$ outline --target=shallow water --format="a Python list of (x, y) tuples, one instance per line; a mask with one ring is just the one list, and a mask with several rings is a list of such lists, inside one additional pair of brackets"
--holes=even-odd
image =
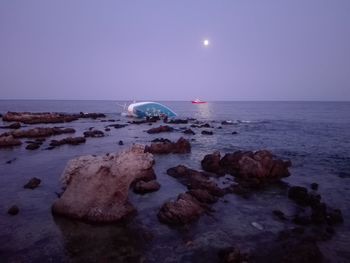
[[(336, 228), (336, 235), (329, 241), (318, 243), (328, 262), (346, 262), (350, 255), (350, 230), (348, 205), (350, 201), (350, 103), (346, 102), (210, 102), (206, 104), (194, 105), (188, 102), (163, 102), (179, 114), (180, 118), (189, 117), (209, 122), (215, 127), (213, 136), (200, 135), (201, 129), (193, 128), (197, 135), (191, 136), (176, 132), (150, 135), (144, 132), (151, 127), (147, 124), (129, 126), (119, 129), (112, 128), (105, 138), (88, 138), (85, 144), (77, 146), (62, 146), (51, 151), (43, 150), (51, 139), (66, 137), (65, 135), (50, 137), (38, 151), (26, 151), (24, 145), (11, 149), (0, 149), (0, 244), (0, 255), (4, 262), (20, 261), (33, 262), (45, 261), (58, 262), (92, 262), (96, 261), (135, 262), (216, 262), (218, 249), (234, 245), (250, 249), (275, 239), (279, 231), (291, 226), (273, 218), (271, 211), (278, 208), (291, 216), (295, 205), (286, 198), (286, 188), (274, 186), (255, 193), (247, 199), (234, 195), (227, 195), (212, 206), (213, 210), (188, 227), (171, 228), (158, 222), (156, 215), (161, 205), (169, 199), (174, 199), (187, 189), (166, 173), (166, 169), (181, 164), (200, 170), (200, 162), (205, 154), (218, 150), (223, 154), (241, 149), (248, 150), (269, 149), (278, 156), (292, 161), (291, 175), (284, 182), (308, 187), (313, 182), (319, 183), (319, 191), (324, 201), (342, 210), (345, 222)], [(181, 136), (192, 139), (192, 153), (183, 155), (156, 156), (155, 170), (162, 188), (157, 192), (141, 196), (130, 193), (130, 200), (138, 210), (138, 214), (126, 225), (91, 225), (52, 216), (50, 208), (61, 188), (59, 178), (68, 160), (76, 156), (87, 154), (101, 154), (118, 151), (135, 143), (149, 143), (152, 139), (160, 137), (176, 140)], [(120, 115), (121, 109), (114, 101), (0, 101), (0, 113), (15, 111), (100, 112), (108, 114), (107, 119), (117, 119), (120, 124), (130, 120)], [(97, 120), (85, 119), (74, 122), (56, 125), (75, 128), (77, 137), (91, 126), (101, 130), (110, 123)], [(41, 185), (35, 190), (24, 189), (23, 185), (33, 176), (43, 179)], [(17, 216), (10, 216), (5, 212), (12, 204), (17, 204), (21, 210)], [(220, 125), (221, 120), (233, 120), (235, 125)], [(260, 230), (252, 226), (251, 222), (258, 222), (264, 229)], [(119, 140), (125, 141), (123, 146), (118, 145)], [(14, 159), (10, 165), (5, 162)], [(186, 127), (181, 124), (173, 127)], [(239, 134), (233, 135), (234, 130)]]

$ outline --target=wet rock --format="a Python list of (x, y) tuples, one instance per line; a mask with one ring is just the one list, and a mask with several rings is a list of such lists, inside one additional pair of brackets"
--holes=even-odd
[(231, 184), (230, 186), (224, 189), (226, 193), (230, 193), (235, 194), (247, 199), (251, 196), (251, 192), (252, 193), (250, 188), (243, 186), (245, 185), (239, 184)]
[(62, 177), (62, 181), (66, 189), (60, 198), (53, 203), (52, 210), (53, 213), (76, 219), (86, 220), (92, 222), (114, 222), (125, 219), (135, 211), (134, 207), (129, 203), (128, 198), (129, 187), (135, 179), (141, 178), (150, 173), (149, 171), (153, 169), (154, 160), (152, 154), (144, 152), (144, 147), (140, 145), (133, 145), (133, 147), (118, 154), (116, 153), (100, 156), (83, 156), (70, 160), (65, 169)]
[(201, 162), (201, 167), (202, 165), (203, 170), (221, 175), (223, 175), (225, 174), (225, 170), (221, 167), (220, 162), (221, 157), (220, 152), (217, 151), (212, 154), (205, 155), (205, 156)]
[(171, 201), (164, 203), (157, 215), (160, 222), (171, 225), (183, 225), (188, 224), (198, 219), (204, 211), (199, 202), (190, 194), (185, 193), (179, 195), (176, 201)]
[(10, 164), (18, 159), (16, 158), (12, 158), (14, 159), (11, 159), (7, 161), (6, 160), (6, 164)]
[(237, 131), (233, 131), (232, 134), (233, 135), (237, 135), (239, 133)]
[(40, 185), (41, 181), (39, 178), (34, 177), (30, 179), (23, 187), (27, 189), (34, 189), (38, 187)]
[(157, 139), (153, 139), (151, 142), (157, 143), (158, 142), (166, 143), (170, 143), (172, 142), (168, 139), (162, 138), (155, 138)]
[(81, 112), (80, 111), (79, 118), (92, 118), (90, 119), (105, 118), (106, 116), (106, 115), (102, 113), (85, 113)]
[(124, 145), (123, 141), (121, 139), (118, 143), (118, 145)]
[(57, 123), (70, 122), (78, 119), (78, 117), (76, 116), (57, 113), (48, 113), (50, 112), (42, 113), (18, 112), (7, 112), (3, 117), (4, 122), (5, 121), (12, 121), (19, 122), (27, 124), (50, 123)]
[(129, 125), (126, 124), (112, 124), (105, 127), (112, 127), (116, 129), (124, 128), (125, 127)]
[(146, 182), (142, 180), (138, 182), (137, 182), (133, 188), (133, 191), (136, 193), (143, 194), (151, 192), (158, 191), (160, 188), (160, 184), (155, 180), (153, 180)]
[(202, 189), (192, 189), (187, 192), (187, 193), (191, 195), (197, 200), (201, 203), (205, 203), (210, 204), (217, 202), (218, 199), (219, 198), (211, 194), (207, 191)]
[(312, 183), (310, 186), (312, 190), (313, 190), (317, 191), (318, 189), (318, 184), (316, 183)]
[(173, 130), (173, 128), (167, 125), (163, 126), (162, 124), (161, 126), (154, 128), (152, 128), (148, 130), (147, 129), (147, 133), (152, 134), (166, 132), (172, 132)]
[(103, 129), (107, 132), (108, 132), (112, 129), (108, 128)]
[(193, 135), (195, 135), (195, 132), (194, 131), (190, 129), (187, 129), (183, 131), (184, 134)]
[(234, 123), (235, 122), (228, 120), (230, 121), (223, 121), (222, 120), (221, 125), (233, 125)]
[(7, 214), (13, 215), (17, 215), (19, 213), (19, 209), (17, 205), (14, 205), (10, 207), (7, 212), (9, 213)]
[(286, 218), (284, 213), (282, 211), (278, 210), (273, 210), (273, 215), (277, 217), (279, 220), (284, 221), (288, 219)]
[(71, 128), (62, 128), (58, 127), (48, 128), (39, 127), (35, 128), (26, 130), (16, 130), (12, 132), (11, 133), (12, 136), (16, 138), (30, 138), (45, 137), (70, 133), (75, 133), (75, 130)]
[(300, 205), (302, 205), (306, 206), (310, 204), (310, 200), (309, 196), (308, 191), (305, 187), (296, 186), (293, 186), (289, 189), (288, 193), (288, 197), (293, 200)]
[(217, 184), (209, 179), (207, 175), (201, 172), (195, 171), (197, 170), (190, 169), (185, 166), (181, 165), (171, 168), (167, 169), (167, 174), (177, 179), (190, 190), (194, 189), (198, 189), (205, 190), (209, 193), (214, 196), (220, 197), (224, 195), (225, 194), (225, 190), (221, 189)]
[(21, 128), (21, 124), (18, 122), (14, 122), (16, 123), (13, 123), (7, 126), (1, 126), (0, 128), (3, 129), (17, 129)]
[(213, 135), (213, 132), (211, 131), (204, 130), (200, 133), (203, 135)]
[(165, 123), (174, 124), (187, 124), (188, 122), (188, 120), (186, 119), (173, 119), (169, 120)]
[(281, 262), (290, 263), (298, 263), (302, 262), (307, 263), (312, 263), (323, 262), (323, 256), (320, 250), (317, 245), (314, 241), (303, 240), (296, 243), (289, 244), (284, 250), (284, 254), (283, 258)]
[(146, 146), (145, 152), (149, 152), (155, 154), (164, 154), (175, 153), (182, 154), (191, 152), (191, 146), (190, 142), (182, 137), (176, 142), (172, 142), (167, 140), (165, 140), (158, 142), (152, 142), (150, 146)]
[(207, 123), (203, 124), (199, 124), (201, 125), (196, 124), (192, 124), (191, 127), (194, 128), (211, 128), (211, 125)]
[(84, 134), (84, 137), (90, 137), (94, 138), (99, 137), (104, 137), (104, 133), (102, 131), (98, 130), (89, 130), (91, 131), (86, 131), (82, 134)]
[(21, 145), (22, 143), (21, 141), (15, 138), (11, 135), (0, 135), (0, 148), (8, 147), (17, 146)]
[(68, 137), (61, 140), (53, 140), (50, 142), (50, 146), (54, 146), (55, 147), (60, 146), (65, 144), (72, 145), (78, 145), (86, 142), (86, 139), (83, 137)]
[(31, 143), (27, 145), (26, 148), (28, 150), (35, 150), (39, 148), (40, 146), (40, 144), (35, 143)]
[(248, 258), (249, 258), (247, 254), (241, 253), (241, 252), (238, 248), (232, 247), (228, 247), (230, 248), (226, 248), (219, 251), (218, 255), (221, 263), (239, 263), (248, 262)]

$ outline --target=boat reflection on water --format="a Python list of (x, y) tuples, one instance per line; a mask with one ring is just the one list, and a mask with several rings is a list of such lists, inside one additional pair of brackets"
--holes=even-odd
[(197, 108), (196, 106), (197, 111), (195, 115), (197, 119), (212, 119), (212, 114), (211, 110), (212, 110), (210, 103), (206, 103), (202, 104), (199, 104)]

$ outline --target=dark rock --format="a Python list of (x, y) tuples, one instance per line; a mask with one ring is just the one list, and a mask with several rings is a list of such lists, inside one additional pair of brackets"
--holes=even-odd
[(9, 213), (7, 214), (13, 215), (17, 215), (19, 213), (19, 209), (17, 205), (14, 205), (10, 207), (7, 212)]
[(321, 252), (316, 243), (316, 242), (305, 240), (306, 241), (302, 241), (295, 243), (297, 244), (289, 244), (285, 249), (283, 258), (281, 262), (288, 263), (314, 263), (323, 262), (323, 256)]
[(104, 130), (107, 132), (111, 130), (110, 128), (105, 128)]
[(206, 203), (211, 204), (217, 202), (218, 198), (215, 196), (211, 195), (208, 191), (201, 189), (192, 189), (187, 192), (187, 193), (191, 195), (201, 203)]
[(171, 143), (172, 142), (168, 139), (162, 138), (157, 138), (151, 141), (156, 143), (157, 142), (167, 143)]
[(181, 137), (177, 142), (170, 142), (167, 140), (163, 140), (165, 141), (151, 143), (151, 145), (146, 147), (145, 151), (148, 152), (155, 154), (162, 154), (177, 153), (181, 154), (188, 153), (191, 151), (191, 145), (189, 141)]
[(239, 263), (248, 262), (248, 255), (246, 254), (241, 253), (241, 252), (238, 248), (232, 247), (228, 247), (230, 248), (226, 248), (219, 251), (218, 254), (221, 263)]
[(19, 122), (27, 124), (50, 123), (57, 123), (70, 122), (78, 119), (78, 117), (74, 115), (70, 115), (58, 113), (48, 113), (50, 112), (42, 113), (18, 112), (7, 112), (3, 117), (4, 122), (5, 121), (12, 121)]
[(26, 148), (28, 150), (34, 150), (39, 148), (40, 146), (40, 144), (35, 143), (31, 143), (27, 145)]
[(206, 123), (204, 124), (199, 125), (197, 124), (192, 124), (191, 127), (194, 128), (211, 128), (210, 124)]
[(237, 135), (239, 133), (237, 131), (233, 131), (232, 133), (233, 135)]
[(16, 123), (13, 123), (7, 126), (1, 126), (0, 128), (3, 129), (17, 129), (21, 128), (21, 124), (18, 122), (14, 122)]
[(146, 182), (142, 180), (143, 181), (139, 181), (134, 185), (133, 190), (136, 193), (144, 194), (147, 193), (157, 191), (160, 189), (160, 184), (155, 180), (153, 180)]
[(123, 141), (121, 139), (118, 143), (118, 145), (124, 145)]
[(60, 146), (65, 144), (72, 145), (76, 145), (87, 142), (85, 141), (87, 140), (83, 137), (68, 137), (61, 140), (53, 140), (50, 142), (50, 146), (55, 146), (53, 147)]
[(305, 187), (296, 186), (292, 186), (289, 190), (288, 193), (288, 197), (300, 205), (306, 206), (310, 204), (310, 200), (309, 196), (308, 191)]
[(198, 219), (199, 217), (204, 211), (200, 204), (192, 195), (185, 193), (178, 196), (177, 200), (173, 202), (171, 201), (164, 203), (157, 215), (160, 222), (171, 225), (182, 225), (190, 223)]
[(168, 120), (167, 123), (172, 124), (187, 124), (188, 122), (188, 120), (186, 119), (170, 119), (172, 120)]
[(283, 221), (286, 220), (288, 219), (286, 218), (284, 213), (282, 211), (278, 210), (273, 210), (273, 214), (279, 219)]
[(221, 157), (220, 152), (217, 151), (212, 154), (205, 155), (205, 156), (201, 162), (201, 167), (202, 165), (203, 170), (221, 175), (224, 175), (225, 173), (224, 169), (221, 167), (220, 162)]
[(17, 160), (17, 158), (13, 158), (13, 159), (6, 161), (6, 164), (11, 164), (13, 162)]
[(318, 189), (318, 184), (316, 183), (312, 183), (310, 186), (312, 190), (313, 190), (317, 191)]
[(106, 116), (106, 115), (102, 113), (85, 113), (81, 112), (80, 111), (79, 118), (92, 118), (90, 119), (105, 118)]
[(251, 189), (246, 187), (241, 184), (233, 184), (226, 188), (225, 187), (225, 192), (235, 194), (247, 199), (248, 198), (250, 197), (251, 193)]
[(217, 129), (224, 129), (220, 126), (218, 126)]
[(112, 124), (107, 126), (108, 127), (115, 127), (113, 128), (117, 129), (123, 128), (129, 125), (125, 124)]
[(30, 189), (34, 189), (38, 187), (41, 182), (41, 180), (35, 177), (34, 177), (30, 179), (27, 184), (24, 185), (24, 188)]
[(90, 130), (92, 131), (87, 131), (83, 133), (84, 135), (84, 137), (94, 137), (92, 138), (99, 137), (104, 137), (104, 133), (102, 131), (98, 130)]
[(50, 146), (46, 148), (44, 149), (46, 150), (52, 150), (56, 147), (54, 146)]
[(161, 125), (161, 126), (147, 130), (147, 133), (152, 134), (164, 132), (172, 132), (173, 130), (173, 128), (169, 126), (166, 125), (164, 126)]
[(195, 135), (195, 132), (194, 131), (190, 129), (187, 129), (183, 131), (184, 134)]
[(211, 131), (203, 130), (201, 133), (201, 134), (206, 135), (213, 135), (213, 132)]

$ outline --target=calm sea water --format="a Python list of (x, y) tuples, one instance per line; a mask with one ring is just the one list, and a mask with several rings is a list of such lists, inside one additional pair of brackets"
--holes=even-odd
[[(157, 136), (177, 140), (182, 134), (178, 132), (156, 135), (147, 134), (148, 125), (131, 125), (121, 129), (113, 129), (103, 138), (90, 139), (82, 146), (62, 146), (51, 151), (27, 151), (24, 146), (0, 150), (0, 217), (0, 256), (3, 261), (35, 262), (48, 261), (57, 262), (76, 261), (91, 262), (95, 261), (138, 262), (143, 259), (147, 262), (215, 262), (217, 249), (234, 245), (252, 249), (258, 244), (273, 240), (279, 231), (291, 226), (273, 219), (271, 210), (279, 209), (292, 216), (292, 205), (282, 190), (273, 187), (256, 193), (248, 200), (234, 195), (228, 195), (213, 206), (214, 211), (202, 217), (188, 228), (170, 228), (159, 223), (156, 216), (160, 206), (167, 200), (176, 198), (185, 188), (166, 174), (166, 169), (181, 164), (200, 170), (200, 162), (205, 155), (218, 149), (222, 154), (242, 149), (247, 150), (269, 149), (278, 156), (292, 161), (291, 176), (283, 181), (293, 185), (309, 186), (313, 182), (318, 182), (322, 199), (331, 205), (342, 209), (345, 222), (336, 229), (337, 233), (332, 240), (318, 244), (329, 262), (346, 262), (350, 255), (350, 211), (348, 207), (350, 200), (350, 102), (211, 102), (200, 105), (193, 105), (188, 102), (169, 102), (164, 103), (178, 113), (181, 118), (189, 117), (210, 122), (217, 128), (222, 120), (233, 120), (235, 125), (214, 129), (214, 136), (204, 136), (197, 131), (196, 135), (186, 137), (196, 139), (192, 143), (192, 153), (183, 155), (156, 156), (155, 170), (162, 187), (158, 192), (142, 196), (130, 193), (130, 199), (138, 211), (138, 215), (126, 226), (113, 225), (103, 226), (91, 225), (53, 217), (50, 211), (51, 204), (57, 197), (55, 193), (60, 191), (59, 178), (68, 160), (76, 156), (87, 154), (101, 154), (118, 151), (135, 143), (147, 144)], [(38, 101), (30, 100), (8, 101), (0, 100), (0, 114), (7, 111), (98, 112), (106, 113), (109, 119), (119, 119), (122, 124), (129, 120), (120, 115), (123, 102), (105, 101)], [(88, 119), (59, 125), (75, 128), (77, 137), (91, 126), (102, 130), (108, 123)], [(41, 178), (43, 183), (35, 190), (23, 189), (23, 185), (33, 176)], [(21, 207), (18, 216), (10, 216), (5, 212), (13, 203)], [(265, 227), (263, 231), (253, 228), (250, 222), (257, 222)], [(118, 146), (118, 140), (124, 140), (125, 146)], [(238, 135), (232, 135), (232, 131), (237, 131)], [(5, 162), (14, 159), (10, 165)], [(0, 126), (6, 125), (0, 121)]]

